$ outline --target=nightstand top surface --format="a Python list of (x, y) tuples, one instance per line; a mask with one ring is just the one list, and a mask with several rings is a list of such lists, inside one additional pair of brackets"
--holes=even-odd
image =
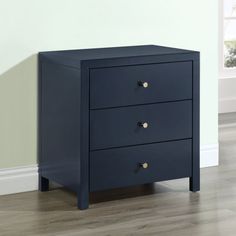
[(40, 55), (48, 59), (60, 64), (64, 64), (74, 66), (80, 66), (80, 61), (95, 60), (105, 59), (124, 58), (128, 57), (147, 56), (154, 56), (176, 54), (181, 54), (198, 53), (195, 51), (187, 50), (175, 48), (159, 46), (155, 45), (142, 45), (140, 46), (133, 46), (117, 47), (103, 48), (99, 48), (68, 50), (54, 51), (40, 52)]

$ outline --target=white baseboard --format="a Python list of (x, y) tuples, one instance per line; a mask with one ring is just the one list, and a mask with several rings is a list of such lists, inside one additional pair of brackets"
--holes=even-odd
[[(4, 195), (17, 193), (30, 191), (34, 191), (38, 189), (38, 169), (37, 165), (30, 165), (32, 166), (28, 166), (12, 168), (0, 169), (0, 195)], [(217, 166), (219, 162), (218, 157), (218, 144), (215, 144), (211, 145), (206, 145), (201, 147), (200, 150), (200, 168), (204, 167)]]
[(227, 78), (220, 78), (219, 81), (219, 113), (223, 113), (236, 112), (236, 96), (235, 98), (236, 90), (236, 78), (234, 77), (229, 77)]
[(201, 168), (206, 167), (218, 166), (219, 164), (219, 147), (218, 142), (217, 144), (207, 145), (202, 145), (200, 149), (200, 166)]
[(11, 168), (0, 169), (0, 195), (4, 195), (9, 194), (24, 192), (37, 190), (38, 188), (38, 169), (37, 165), (29, 165), (31, 166), (27, 166)]
[(228, 98), (220, 99), (219, 102), (219, 113), (223, 113), (236, 112), (236, 98), (234, 97), (230, 97)]

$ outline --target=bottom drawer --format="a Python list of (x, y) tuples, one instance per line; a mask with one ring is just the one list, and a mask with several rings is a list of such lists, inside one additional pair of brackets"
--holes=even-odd
[(94, 151), (90, 153), (90, 191), (95, 191), (112, 188), (149, 183), (159, 181), (186, 177), (190, 177), (192, 173), (192, 142), (191, 138), (186, 140), (174, 141), (129, 147), (121, 148), (117, 148), (106, 150)]

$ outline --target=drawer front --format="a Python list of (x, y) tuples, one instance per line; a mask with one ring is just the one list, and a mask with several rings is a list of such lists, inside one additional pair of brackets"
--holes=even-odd
[(92, 110), (90, 113), (90, 149), (92, 150), (133, 145), (172, 140), (183, 139), (192, 137), (192, 103), (191, 99), (186, 101), (165, 103), (128, 107), (100, 110)]
[[(192, 99), (192, 63), (190, 60), (185, 62), (179, 62), (156, 64), (117, 67), (94, 69), (90, 69), (90, 109), (111, 107), (131, 105), (152, 103), (188, 99)], [(147, 82), (146, 84), (141, 82)]]
[(118, 148), (107, 150), (94, 151), (90, 153), (90, 191), (94, 191), (106, 189), (140, 184), (185, 177), (190, 177), (192, 173), (191, 165), (192, 163), (192, 139), (186, 140), (176, 141), (153, 144), (143, 145), (132, 147)]

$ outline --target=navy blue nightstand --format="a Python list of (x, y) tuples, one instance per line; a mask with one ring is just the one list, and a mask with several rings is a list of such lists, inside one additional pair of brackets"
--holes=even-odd
[(199, 159), (199, 52), (158, 46), (148, 45), (140, 46), (60, 51), (39, 53), (39, 141), (38, 145), (39, 153), (39, 187), (41, 191), (47, 191), (49, 187), (49, 181), (54, 181), (76, 192), (78, 197), (78, 208), (83, 209), (89, 208), (89, 192), (186, 177), (190, 178), (190, 191), (196, 191), (200, 190)]

